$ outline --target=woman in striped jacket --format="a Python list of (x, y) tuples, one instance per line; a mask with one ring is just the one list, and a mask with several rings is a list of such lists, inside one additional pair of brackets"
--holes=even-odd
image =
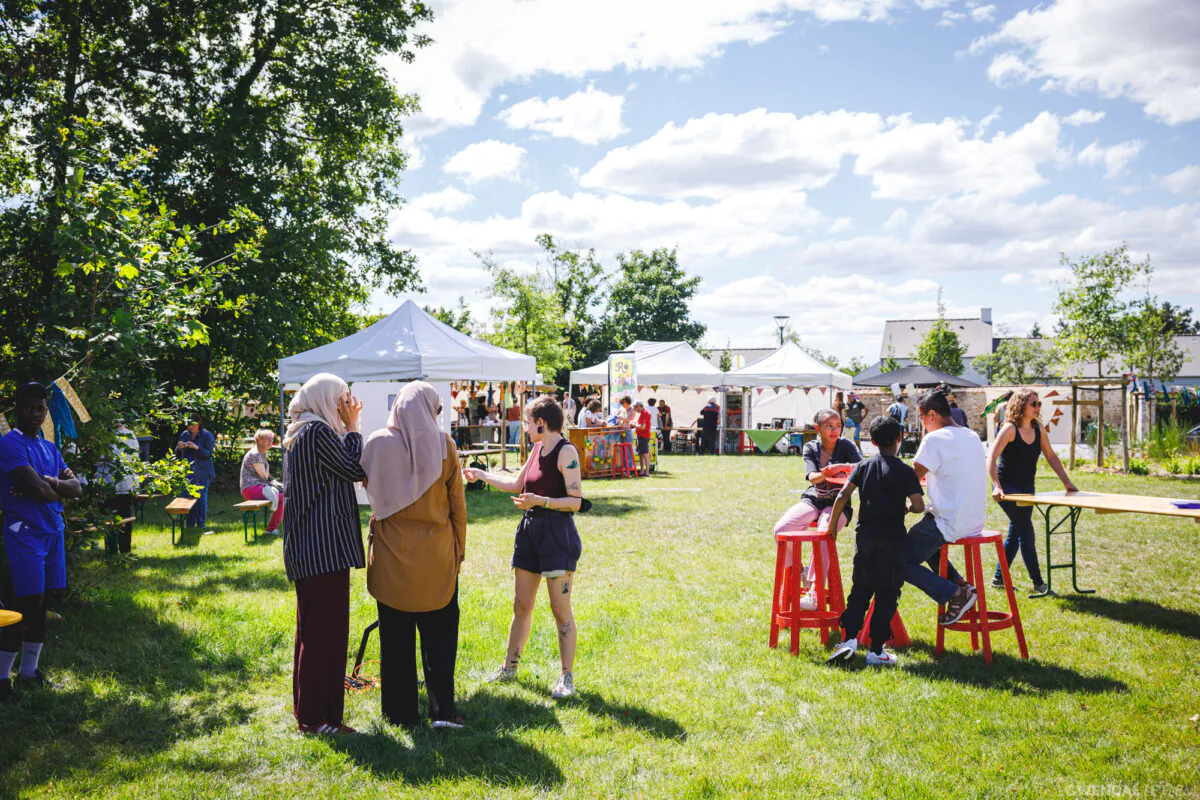
[(297, 600), (297, 622), (294, 651), (293, 710), (301, 733), (355, 733), (354, 729), (343, 724), (345, 667), (349, 633), (349, 569), (365, 567), (360, 519), (354, 484), (365, 477), (360, 462), (364, 438), (357, 432), (362, 403), (351, 395), (344, 380), (324, 372), (306, 382), (288, 407), (292, 421), (283, 440), (285, 493), (289, 500), (285, 507), (284, 561), (288, 579), (295, 583)]

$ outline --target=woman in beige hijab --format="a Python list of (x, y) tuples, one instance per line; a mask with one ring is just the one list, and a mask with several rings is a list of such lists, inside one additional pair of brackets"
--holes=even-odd
[(434, 728), (460, 728), (464, 725), (453, 699), (459, 613), (457, 594), (458, 572), (465, 553), (466, 511), (464, 488), (459, 472), (455, 442), (437, 426), (442, 404), (434, 387), (415, 380), (404, 387), (394, 402), (388, 427), (371, 433), (363, 450), (362, 465), (368, 479), (364, 482), (372, 507), (368, 553), (368, 589), (378, 604), (382, 712), (389, 722), (411, 728), (419, 724), (415, 639), (418, 629), (431, 722)]

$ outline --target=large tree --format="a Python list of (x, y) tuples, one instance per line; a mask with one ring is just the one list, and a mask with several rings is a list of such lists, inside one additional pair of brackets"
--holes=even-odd
[(1086, 256), (1073, 261), (1064, 253), (1060, 257), (1060, 262), (1071, 270), (1072, 280), (1060, 286), (1053, 310), (1058, 316), (1058, 347), (1065, 364), (1093, 363), (1102, 377), (1106, 370), (1114, 366), (1114, 360), (1125, 346), (1126, 333), (1125, 316), (1129, 305), (1123, 297), (1137, 279), (1150, 274), (1149, 261), (1133, 262), (1126, 244), (1110, 250)]
[(1059, 377), (1058, 356), (1055, 348), (1051, 345), (1042, 345), (1028, 338), (1004, 338), (993, 353), (975, 358), (972, 363), (975, 371), (987, 376), (990, 383), (1001, 385), (1022, 385)]
[(1176, 320), (1172, 319), (1169, 303), (1160, 304), (1148, 296), (1123, 319), (1124, 334), (1121, 352), (1126, 366), (1140, 377), (1161, 380), (1169, 380), (1177, 376), (1186, 361), (1186, 355), (1176, 342)]
[(493, 330), (485, 335), (493, 344), (536, 357), (539, 372), (548, 380), (556, 380), (564, 370), (568, 371), (579, 356), (566, 341), (566, 319), (562, 315), (557, 294), (545, 286), (542, 277), (535, 273), (521, 273), (497, 263), (488, 255), (482, 258), (492, 277), (491, 296), (498, 302)]
[(604, 358), (609, 351), (624, 347), (634, 340), (663, 341), (684, 341), (696, 347), (706, 331), (706, 326), (692, 319), (690, 313), (690, 303), (699, 289), (701, 277), (688, 276), (678, 262), (677, 249), (658, 248), (648, 252), (639, 249), (617, 255), (618, 267), (608, 299), (607, 312), (590, 343), (589, 363)]
[[(277, 358), (354, 330), (353, 306), (377, 286), (397, 290), (416, 285), (413, 257), (385, 241), (386, 214), (395, 204), (405, 158), (400, 146), (401, 122), (417, 103), (393, 84), (386, 64), (407, 61), (425, 40), (411, 32), (414, 24), (431, 16), (427, 6), (411, 0), (279, 0), (253, 3), (242, 0), (100, 0), (68, 3), (51, 0), (17, 0), (0, 9), (0, 180), (11, 199), (0, 213), (0, 255), (7, 280), (0, 302), (16, 306), (2, 346), (22, 354), (43, 347), (56, 330), (54, 299), (62, 287), (54, 239), (67, 214), (64, 199), (72, 183), (103, 181), (121, 159), (152, 147), (157, 153), (139, 175), (140, 185), (182, 225), (212, 227), (241, 208), (259, 218), (267, 233), (256, 261), (238, 264), (224, 279), (224, 292), (252, 300), (250, 315), (210, 303), (199, 316), (211, 333), (209, 343), (176, 353), (164, 373), (189, 386), (207, 388), (214, 369), (223, 383), (267, 391)], [(197, 257), (211, 261), (224, 255), (219, 242), (200, 236)]]

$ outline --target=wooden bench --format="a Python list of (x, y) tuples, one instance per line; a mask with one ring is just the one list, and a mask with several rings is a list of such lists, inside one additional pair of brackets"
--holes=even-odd
[(105, 543), (106, 555), (111, 555), (119, 552), (118, 527), (138, 522), (135, 516), (121, 518), (116, 524), (116, 526), (110, 526), (106, 532), (105, 539)]
[[(191, 511), (197, 501), (195, 498), (174, 498), (166, 507), (166, 512), (169, 516), (171, 527), (172, 545), (182, 543), (182, 535), (186, 522), (185, 518)], [(179, 541), (176, 541), (177, 527), (178, 531)]]
[(152, 497), (146, 493), (136, 493), (133, 497), (133, 506), (135, 515), (139, 523), (144, 521), (144, 511), (145, 503)]
[[(269, 500), (248, 500), (234, 505), (235, 509), (241, 511), (242, 515), (244, 538), (244, 543), (249, 544), (257, 541), (258, 537), (257, 518), (259, 509), (263, 510), (264, 529), (268, 523), (268, 509), (271, 504)], [(253, 540), (249, 536), (250, 524), (253, 524)]]

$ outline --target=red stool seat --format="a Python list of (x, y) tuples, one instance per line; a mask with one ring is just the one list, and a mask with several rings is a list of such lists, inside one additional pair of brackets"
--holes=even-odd
[[(978, 651), (981, 638), (985, 664), (992, 664), (991, 631), (1014, 628), (1021, 658), (1025, 659), (1029, 657), (1016, 599), (1003, 547), (1001, 534), (994, 531), (985, 531), (981, 534), (946, 543), (941, 550), (939, 574), (943, 577), (947, 576), (948, 548), (952, 546), (962, 546), (964, 551), (966, 579), (975, 586), (977, 594), (976, 603), (959, 621), (948, 626), (938, 625), (935, 653), (935, 658), (941, 656), (944, 651), (944, 637), (946, 629), (970, 632), (972, 649)], [(984, 575), (981, 562), (981, 545), (994, 544), (1001, 568), (1008, 604), (1008, 611), (990, 611), (987, 606)], [(945, 607), (939, 605), (938, 616), (944, 613)]]
[(639, 477), (632, 444), (628, 442), (619, 442), (614, 445), (611, 477), (615, 479), (619, 477)]
[[(840, 618), (845, 609), (844, 596), (834, 538), (828, 532), (804, 531), (777, 534), (777, 555), (770, 628), (769, 647), (777, 647), (780, 628), (790, 628), (790, 653), (799, 653), (799, 633), (801, 628), (816, 628), (820, 630), (822, 645), (829, 645), (829, 631), (840, 629)], [(802, 594), (802, 553), (805, 543), (811, 547), (815, 571), (813, 589), (816, 599), (816, 609), (804, 610), (799, 607)], [(824, 544), (830, 555), (827, 575), (817, 554), (817, 544)], [(792, 549), (792, 564), (786, 565), (788, 549)], [(816, 527), (814, 522), (809, 529)]]

